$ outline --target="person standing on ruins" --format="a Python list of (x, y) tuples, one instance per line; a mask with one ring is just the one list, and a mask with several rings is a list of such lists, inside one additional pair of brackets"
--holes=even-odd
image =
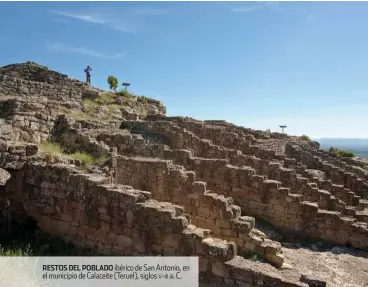
[(90, 66), (86, 66), (88, 67), (83, 71), (86, 73), (86, 81), (89, 85), (91, 82), (90, 77), (91, 79), (90, 71), (92, 71), (92, 68)]

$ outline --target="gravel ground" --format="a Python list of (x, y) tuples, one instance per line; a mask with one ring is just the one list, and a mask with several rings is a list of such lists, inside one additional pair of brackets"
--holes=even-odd
[(291, 270), (297, 270), (299, 273), (319, 278), (327, 282), (327, 287), (368, 287), (368, 252), (357, 251), (349, 248), (335, 247), (325, 250), (319, 249), (317, 245), (313, 245), (309, 248), (305, 247), (299, 248), (284, 247), (283, 251), (285, 258), (285, 263), (282, 271), (286, 276), (290, 275)]

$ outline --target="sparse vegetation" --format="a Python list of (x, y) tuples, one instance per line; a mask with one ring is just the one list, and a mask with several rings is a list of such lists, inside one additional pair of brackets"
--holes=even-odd
[(345, 157), (352, 158), (356, 156), (353, 152), (346, 151), (338, 148), (330, 147), (329, 152), (332, 153), (336, 154), (342, 157)]
[(80, 120), (91, 120), (96, 118), (97, 109), (102, 108), (102, 107), (107, 108), (108, 113), (100, 115), (99, 118), (103, 120), (108, 120), (112, 118), (112, 112), (117, 109), (121, 109), (121, 106), (115, 103), (115, 93), (105, 92), (107, 93), (101, 93), (97, 98), (93, 99), (84, 99), (82, 102), (84, 111), (72, 110), (66, 112), (75, 119)]
[(30, 247), (30, 244), (29, 244), (24, 247), (19, 247), (7, 248), (1, 247), (0, 250), (0, 256), (30, 256), (34, 255), (31, 253), (33, 253)]
[(122, 89), (118, 91), (117, 94), (118, 95), (119, 95), (132, 100), (137, 100), (137, 96), (136, 96), (133, 94), (129, 92), (124, 89)]
[(148, 103), (148, 98), (144, 96), (140, 96), (139, 99), (141, 103), (146, 104)]
[(40, 146), (40, 150), (45, 153), (48, 153), (54, 155), (59, 155), (63, 153), (63, 150), (60, 145), (56, 144), (57, 143), (47, 142), (42, 142)]
[(310, 142), (311, 141), (310, 137), (306, 135), (302, 135), (300, 138), (303, 140)]
[(114, 103), (115, 101), (115, 97), (113, 93), (109, 93), (105, 92), (106, 93), (101, 93), (99, 97), (97, 99), (103, 102), (104, 103), (108, 104), (110, 103)]
[(95, 118), (95, 116), (88, 114), (78, 110), (69, 110), (65, 113), (69, 115), (76, 120), (90, 120), (94, 118)]
[(50, 155), (52, 157), (48, 160), (53, 161), (54, 156), (59, 156), (67, 158), (81, 161), (83, 165), (83, 167), (87, 168), (94, 165), (99, 164), (105, 161), (106, 159), (106, 155), (103, 155), (99, 157), (94, 157), (88, 153), (80, 152), (71, 153), (71, 154), (65, 152), (64, 150), (59, 144), (55, 143), (47, 142), (43, 142), (45, 143), (41, 143), (40, 148), (41, 151)]
[(86, 99), (84, 99), (82, 103), (84, 108), (88, 110), (86, 111), (93, 110), (94, 110), (100, 106), (97, 102), (96, 100)]
[(77, 152), (70, 155), (73, 159), (76, 159), (82, 161), (86, 166), (90, 166), (104, 162), (106, 159), (106, 155), (96, 158), (89, 154), (81, 152)]
[(107, 81), (109, 85), (109, 88), (115, 91), (116, 91), (116, 90), (118, 86), (118, 79), (115, 77), (111, 75), (109, 76), (108, 77)]

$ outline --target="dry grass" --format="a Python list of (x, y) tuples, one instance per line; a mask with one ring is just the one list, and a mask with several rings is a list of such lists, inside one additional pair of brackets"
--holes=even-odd
[(70, 116), (76, 120), (91, 120), (96, 117), (95, 116), (85, 113), (79, 110), (70, 110), (66, 111), (66, 114)]
[(24, 248), (18, 247), (10, 249), (6, 249), (1, 247), (0, 250), (0, 256), (32, 256), (33, 253), (29, 245)]
[[(121, 90), (115, 93), (110, 92), (106, 92), (102, 93), (97, 97), (93, 99), (84, 99), (82, 102), (83, 107), (83, 111), (73, 110), (65, 111), (65, 113), (69, 115), (73, 118), (77, 120), (96, 120), (96, 115), (99, 114), (97, 119), (104, 120), (113, 120), (116, 110), (121, 110), (122, 106), (119, 104), (115, 103), (116, 97), (124, 97), (128, 102), (128, 107), (130, 104), (139, 103), (141, 107), (137, 107), (142, 111), (140, 113), (143, 115), (147, 115), (147, 110), (146, 106), (148, 101), (146, 97), (142, 96), (137, 96), (125, 90)], [(107, 111), (101, 115), (97, 111), (102, 107), (106, 107)]]
[(49, 142), (45, 142), (40, 144), (40, 150), (45, 153), (48, 153), (54, 155), (59, 155), (63, 153), (63, 149), (58, 144)]
[(98, 99), (103, 102), (106, 103), (114, 103), (116, 97), (113, 93), (105, 92), (106, 93), (101, 93), (99, 97), (96, 99)]
[(138, 99), (138, 96), (134, 95), (134, 94), (129, 92), (124, 89), (121, 90), (116, 93), (118, 97), (119, 96), (120, 96), (124, 97), (130, 101), (134, 102), (135, 100), (135, 103)]
[(100, 157), (94, 157), (91, 155), (87, 153), (81, 152), (77, 152), (70, 154), (66, 153), (60, 145), (56, 143), (46, 142), (42, 143), (41, 142), (40, 149), (41, 151), (49, 155), (47, 159), (50, 163), (53, 162), (54, 157), (57, 156), (81, 161), (84, 168), (87, 168), (97, 164), (103, 163), (106, 159), (106, 155), (104, 155)]
[(86, 167), (89, 167), (98, 164), (103, 163), (106, 159), (106, 155), (96, 158), (89, 154), (80, 152), (75, 152), (77, 153), (70, 154), (71, 158), (82, 161)]

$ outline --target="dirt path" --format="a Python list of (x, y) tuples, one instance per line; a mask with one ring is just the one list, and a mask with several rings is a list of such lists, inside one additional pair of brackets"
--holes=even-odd
[(306, 247), (296, 248), (290, 247), (282, 249), (285, 257), (285, 266), (282, 271), (286, 275), (290, 274), (290, 269), (298, 270), (302, 274), (308, 275), (312, 277), (318, 277), (327, 282), (327, 287), (368, 287), (368, 252), (355, 251), (355, 250), (347, 248), (335, 247), (325, 250), (319, 248), (314, 244), (310, 248)]

